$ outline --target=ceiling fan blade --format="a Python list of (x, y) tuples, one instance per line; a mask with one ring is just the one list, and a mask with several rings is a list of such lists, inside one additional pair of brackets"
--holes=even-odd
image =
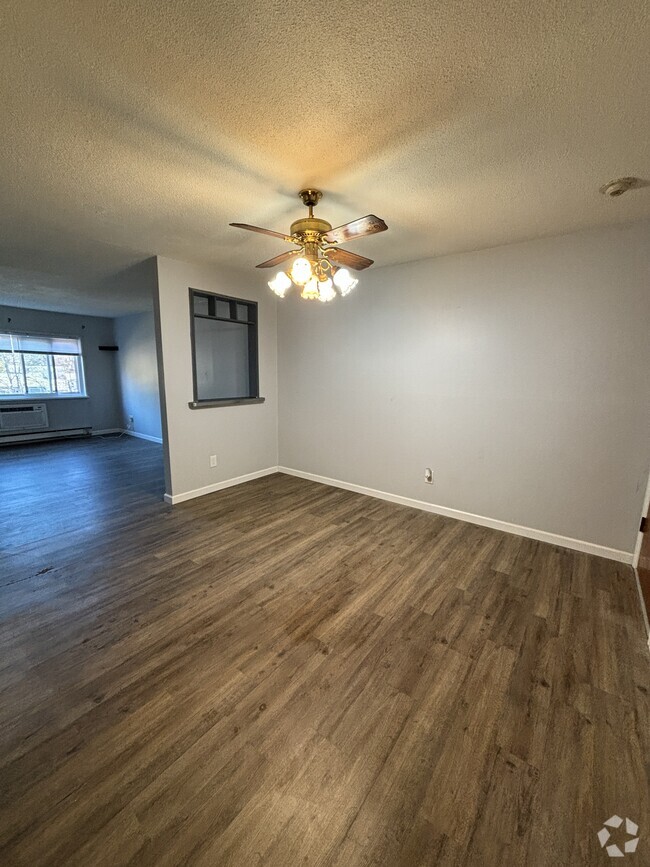
[(292, 243), (296, 243), (295, 239), (285, 234), (276, 232), (272, 230), (241, 223), (229, 223), (230, 226), (243, 229), (270, 236), (279, 238)]
[(387, 224), (381, 219), (374, 215), (368, 215), (333, 229), (326, 233), (322, 238), (326, 241), (340, 243), (359, 238), (387, 230)]
[(299, 249), (285, 252), (256, 266), (258, 268), (271, 268), (281, 264), (291, 258), (297, 255), (300, 251)]
[(357, 270), (364, 270), (373, 264), (373, 260), (367, 258), (347, 250), (337, 247), (335, 248), (327, 249), (326, 254), (328, 258), (339, 265)]

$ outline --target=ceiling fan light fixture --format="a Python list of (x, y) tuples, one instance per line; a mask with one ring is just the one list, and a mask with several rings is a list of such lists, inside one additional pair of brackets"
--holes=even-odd
[(292, 284), (292, 282), (288, 275), (284, 271), (279, 271), (276, 275), (268, 284), (271, 289), (278, 297), (283, 298)]
[(312, 276), (305, 284), (301, 293), (301, 298), (309, 300), (317, 300), (320, 296), (319, 282), (316, 277)]
[(344, 297), (359, 283), (347, 268), (360, 271), (372, 265), (373, 260), (341, 247), (341, 243), (385, 231), (388, 227), (382, 219), (371, 214), (334, 228), (328, 221), (314, 216), (313, 210), (323, 194), (319, 191), (309, 188), (300, 191), (299, 196), (308, 210), (308, 216), (296, 220), (292, 223), (288, 234), (243, 223), (230, 223), (233, 227), (277, 238), (296, 246), (291, 250), (280, 254), (257, 265), (258, 268), (272, 268), (292, 260), (291, 267), (286, 271), (278, 272), (274, 278), (268, 282), (270, 289), (282, 299), (293, 284), (302, 289), (301, 298), (326, 302), (333, 300), (338, 292)]
[(350, 294), (352, 290), (356, 287), (359, 281), (354, 277), (346, 286), (346, 287), (339, 290), (342, 297), (344, 297)]
[(355, 288), (359, 281), (357, 279), (353, 279), (346, 287), (345, 289), (341, 289), (339, 290), (342, 297), (349, 295), (354, 288)]
[(308, 259), (302, 256), (294, 260), (291, 271), (291, 278), (296, 285), (300, 286), (304, 286), (309, 282), (313, 275), (312, 266)]
[(336, 295), (332, 281), (329, 277), (324, 280), (319, 282), (319, 300), (325, 303), (334, 299)]
[(347, 296), (358, 283), (358, 279), (354, 278), (347, 268), (339, 268), (334, 275), (334, 283), (342, 296)]

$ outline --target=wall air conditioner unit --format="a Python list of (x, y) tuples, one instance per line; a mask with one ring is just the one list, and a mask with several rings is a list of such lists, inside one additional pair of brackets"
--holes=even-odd
[(46, 404), (42, 403), (7, 406), (0, 406), (0, 434), (19, 433), (48, 429), (48, 417)]

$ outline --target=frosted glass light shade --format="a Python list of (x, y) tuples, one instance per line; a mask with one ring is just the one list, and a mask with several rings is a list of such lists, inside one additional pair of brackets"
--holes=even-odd
[(358, 283), (358, 280), (352, 276), (348, 269), (342, 268), (337, 270), (334, 276), (334, 283), (339, 290), (342, 296), (348, 295)]
[(320, 281), (318, 285), (319, 291), (319, 300), (322, 302), (327, 302), (333, 300), (336, 296), (336, 294), (331, 279), (328, 278), (324, 281)]
[(312, 266), (308, 259), (304, 257), (298, 257), (293, 263), (291, 271), (291, 278), (296, 285), (303, 286), (309, 281), (312, 276)]
[(320, 297), (319, 286), (319, 281), (313, 276), (305, 285), (301, 294), (301, 297), (305, 299), (312, 300), (318, 299)]
[(274, 279), (268, 282), (268, 284), (272, 291), (281, 298), (283, 298), (287, 290), (291, 285), (291, 280), (285, 272), (281, 271), (276, 274)]

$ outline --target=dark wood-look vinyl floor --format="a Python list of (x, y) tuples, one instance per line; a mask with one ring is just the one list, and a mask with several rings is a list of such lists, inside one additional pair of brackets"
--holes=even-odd
[(161, 448), (142, 441), (106, 439), (0, 450), (1, 615), (0, 628), (0, 862), (4, 865), (333, 865), (476, 865), (482, 867), (611, 864), (595, 835), (612, 813), (639, 823), (641, 840), (631, 863), (650, 864), (650, 803), (648, 790), (650, 665), (632, 570), (619, 564), (278, 474), (173, 507), (162, 504)]

